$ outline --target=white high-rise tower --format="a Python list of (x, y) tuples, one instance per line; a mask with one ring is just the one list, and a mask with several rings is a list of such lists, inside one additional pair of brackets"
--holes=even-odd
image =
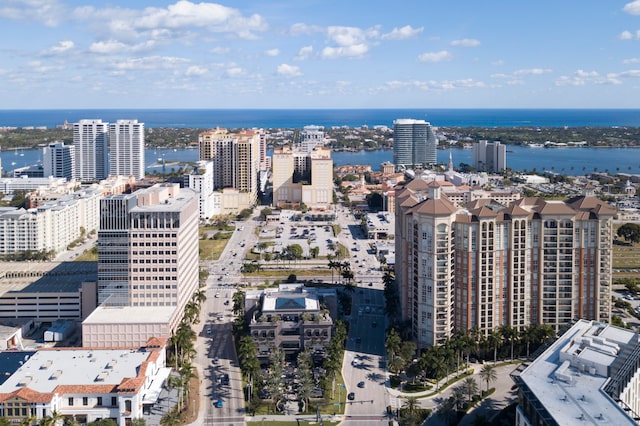
[(96, 182), (106, 178), (108, 170), (108, 123), (98, 119), (83, 119), (73, 125), (74, 161), (75, 178), (83, 182)]
[(145, 177), (144, 150), (144, 123), (138, 123), (138, 120), (117, 120), (117, 122), (109, 124), (109, 132), (110, 150), (109, 154), (110, 164), (110, 174), (116, 176), (132, 176), (139, 180)]

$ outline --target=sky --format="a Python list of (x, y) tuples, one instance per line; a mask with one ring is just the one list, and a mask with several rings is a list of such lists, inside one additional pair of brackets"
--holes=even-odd
[(0, 109), (167, 108), (607, 108), (640, 108), (640, 0), (489, 0), (229, 0), (218, 2), (143, 0), (0, 0)]

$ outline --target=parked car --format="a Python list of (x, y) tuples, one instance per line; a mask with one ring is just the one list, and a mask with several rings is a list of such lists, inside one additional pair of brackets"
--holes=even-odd
[(359, 388), (363, 388), (365, 387), (365, 383), (364, 381), (360, 381), (357, 385)]
[(354, 392), (350, 392), (347, 396), (347, 399), (351, 401), (353, 401), (355, 398), (355, 394)]
[(215, 407), (218, 408), (222, 408), (223, 404), (223, 400), (222, 399), (218, 399), (214, 404)]

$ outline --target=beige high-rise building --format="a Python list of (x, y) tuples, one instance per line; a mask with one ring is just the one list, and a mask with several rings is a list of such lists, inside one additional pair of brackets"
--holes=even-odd
[(297, 150), (292, 150), (287, 146), (274, 150), (273, 157), (273, 204), (278, 207), (284, 205), (305, 203), (309, 208), (322, 210), (329, 208), (333, 201), (333, 162), (331, 158), (331, 153), (329, 148), (317, 146), (309, 153)]
[(575, 318), (609, 321), (611, 307), (610, 294), (611, 289), (612, 223), (615, 210), (595, 197), (581, 196), (564, 202), (525, 197), (505, 205), (490, 199), (479, 199), (458, 208), (436, 189), (440, 184), (416, 179), (403, 186), (396, 186), (396, 278), (400, 288), (403, 317), (411, 322), (413, 337), (421, 347), (442, 343), (455, 330), (468, 330), (475, 328), (486, 334), (505, 324), (520, 330), (531, 324), (549, 324), (557, 330)]
[(259, 175), (261, 155), (260, 153), (261, 141), (264, 131), (260, 130), (245, 130), (235, 133), (229, 133), (227, 129), (216, 128), (199, 134), (199, 160), (204, 161), (211, 161), (213, 165), (213, 190), (221, 193), (215, 196), (225, 198), (226, 194), (231, 194), (231, 200), (222, 200), (219, 204), (227, 208), (215, 214), (233, 213), (255, 205), (259, 189)]
[(192, 189), (181, 189), (178, 184), (159, 184), (130, 194), (112, 195), (100, 201), (100, 226), (98, 234), (98, 301), (100, 305), (83, 323), (83, 345), (97, 347), (139, 345), (151, 336), (168, 337), (177, 326), (183, 314), (184, 307), (198, 287), (198, 269), (199, 259), (198, 238), (199, 204), (197, 195)]

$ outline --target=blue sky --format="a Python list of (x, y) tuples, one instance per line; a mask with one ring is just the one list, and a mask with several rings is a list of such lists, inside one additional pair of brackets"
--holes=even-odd
[(0, 109), (115, 108), (640, 108), (640, 1), (594, 0), (483, 1), (401, 0), (239, 0), (220, 2), (141, 0), (113, 0), (106, 2), (83, 0), (0, 0)]

